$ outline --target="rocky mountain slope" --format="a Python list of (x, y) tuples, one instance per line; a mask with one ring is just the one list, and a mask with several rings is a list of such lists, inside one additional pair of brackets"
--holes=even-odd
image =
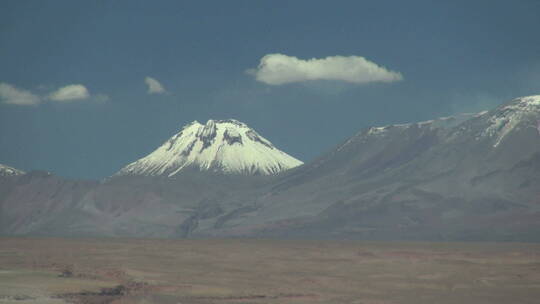
[[(66, 179), (46, 172), (32, 171), (24, 175), (6, 177), (0, 178), (0, 234), (7, 235), (89, 236), (128, 236), (169, 238), (184, 237), (190, 234), (195, 227), (195, 218), (209, 218), (221, 215), (229, 208), (234, 209), (242, 206), (243, 198), (270, 181), (274, 176), (253, 176), (214, 174), (202, 171), (190, 171), (179, 174), (172, 178), (141, 176), (120, 176), (103, 182)], [(221, 204), (223, 200), (231, 203), (228, 206)]]
[(242, 122), (231, 120), (209, 120), (204, 126), (196, 121), (187, 125), (178, 133), (150, 154), (128, 165), (119, 171), (115, 176), (128, 175), (164, 176), (170, 177), (178, 174), (181, 170), (192, 169), (230, 174), (263, 175), (271, 175), (301, 165), (302, 162), (277, 149), (271, 142), (261, 136), (255, 131)]

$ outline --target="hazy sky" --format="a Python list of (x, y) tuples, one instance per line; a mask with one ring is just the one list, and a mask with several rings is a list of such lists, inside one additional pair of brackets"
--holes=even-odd
[(248, 124), (284, 151), (304, 161), (310, 161), (366, 126), (419, 121), (436, 117), (491, 108), (513, 97), (540, 93), (540, 1), (379, 1), (72, 1), (46, 1), (2, 0), (0, 4), (0, 162), (25, 170), (42, 169), (67, 177), (98, 178), (110, 175), (122, 167), (153, 150), (187, 123), (198, 120), (235, 118)]

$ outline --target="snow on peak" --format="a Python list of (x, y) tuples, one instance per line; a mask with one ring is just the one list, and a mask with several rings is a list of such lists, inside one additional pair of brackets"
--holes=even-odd
[(514, 130), (531, 127), (538, 128), (538, 125), (540, 117), (540, 95), (532, 95), (534, 96), (529, 96), (517, 98), (501, 106), (490, 113), (491, 115), (486, 115), (488, 126), (480, 135), (486, 137), (494, 138), (495, 140), (493, 147), (497, 147), (501, 143), (504, 138)]
[(121, 169), (116, 175), (174, 176), (186, 168), (196, 168), (202, 171), (208, 171), (221, 172), (229, 174), (254, 174), (271, 175), (301, 165), (302, 162), (276, 148), (271, 142), (261, 136), (255, 131), (242, 122), (232, 119), (226, 120), (208, 120), (204, 125), (196, 121), (184, 126), (181, 130), (153, 152)]
[(25, 172), (5, 165), (0, 164), (0, 176), (13, 176), (25, 174)]

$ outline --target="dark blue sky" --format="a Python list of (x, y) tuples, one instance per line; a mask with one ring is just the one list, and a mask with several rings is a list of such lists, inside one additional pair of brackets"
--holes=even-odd
[[(194, 120), (235, 118), (248, 124), (284, 151), (304, 161), (310, 161), (366, 126), (408, 122), (491, 108), (513, 97), (540, 93), (540, 1), (207, 1), (45, 1), (5, 0), (0, 3), (0, 81), (6, 90), (31, 93), (42, 101), (37, 106), (10, 104), (5, 94), (0, 101), (0, 162), (25, 170), (44, 169), (66, 177), (101, 178), (112, 174), (126, 164), (150, 152), (185, 124)], [(403, 81), (358, 84), (337, 80), (315, 80), (276, 85), (259, 82), (245, 70), (256, 68), (263, 56), (274, 53), (306, 59), (333, 56), (359, 56), (403, 75)], [(64, 86), (82, 84), (88, 91), (88, 96), (67, 102), (55, 100), (49, 95)], [(166, 94), (148, 94), (145, 77), (157, 79), (166, 90)]]

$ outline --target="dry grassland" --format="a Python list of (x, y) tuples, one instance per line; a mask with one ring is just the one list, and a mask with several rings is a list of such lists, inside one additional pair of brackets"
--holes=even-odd
[(0, 238), (0, 303), (116, 303), (165, 303), (169, 304), (210, 303), (222, 304), (259, 303), (293, 303), (419, 304), (472, 303), (476, 304), (511, 303), (540, 303), (540, 244), (494, 243), (413, 243), (381, 242), (264, 240), (242, 239), (222, 240), (71, 239), (35, 238)]

